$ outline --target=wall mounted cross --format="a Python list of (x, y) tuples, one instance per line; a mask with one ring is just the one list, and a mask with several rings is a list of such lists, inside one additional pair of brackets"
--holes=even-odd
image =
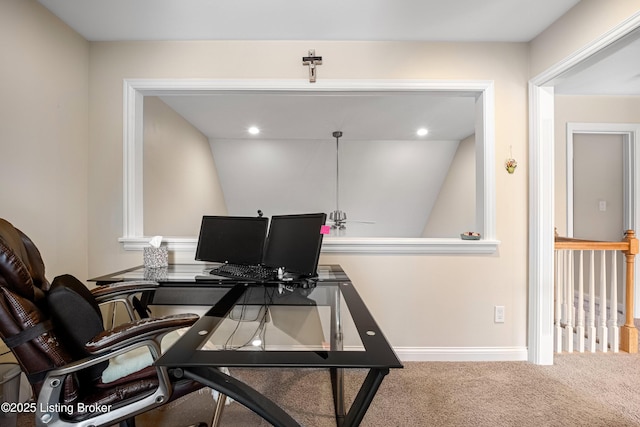
[(307, 56), (302, 56), (303, 65), (309, 66), (309, 79), (310, 83), (316, 82), (316, 66), (322, 64), (322, 56), (315, 56), (315, 49), (310, 49)]

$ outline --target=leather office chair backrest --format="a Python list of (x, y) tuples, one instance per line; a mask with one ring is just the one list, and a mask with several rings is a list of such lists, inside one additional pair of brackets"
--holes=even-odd
[[(47, 311), (45, 293), (51, 287), (45, 276), (45, 268), (39, 251), (28, 237), (5, 220), (0, 219), (0, 334), (6, 343), (12, 350), (33, 388), (35, 393), (39, 393), (44, 377), (49, 370), (67, 364), (74, 359), (63, 345), (53, 330)], [(65, 380), (64, 395), (65, 404), (77, 399), (77, 385), (71, 376)]]
[[(45, 276), (45, 266), (39, 251), (31, 240), (23, 233), (7, 221), (0, 217), (0, 241), (9, 251), (4, 251), (0, 254), (3, 274), (0, 280), (4, 279), (5, 285), (12, 284), (16, 291), (26, 295), (30, 295), (32, 291), (36, 291), (48, 290), (49, 284)], [(40, 291), (38, 296), (42, 297), (43, 295)]]
[[(142, 319), (121, 325), (108, 331), (104, 330), (101, 313), (93, 293), (72, 275), (57, 276), (50, 284), (46, 279), (44, 264), (39, 251), (29, 237), (0, 217), (0, 336), (13, 353), (28, 379), (39, 402), (46, 405), (70, 404), (74, 411), (41, 414), (41, 421), (53, 427), (81, 422), (87, 425), (112, 425), (118, 421), (128, 426), (134, 425), (133, 417), (202, 387), (202, 385), (191, 380), (171, 377), (165, 368), (149, 366), (108, 381), (102, 382), (102, 372), (110, 362), (106, 356), (146, 346), (156, 354), (160, 352), (160, 341), (165, 334), (177, 329), (192, 326), (199, 317), (194, 314), (179, 314), (150, 319)], [(85, 407), (97, 404), (114, 406), (109, 412), (93, 412)]]

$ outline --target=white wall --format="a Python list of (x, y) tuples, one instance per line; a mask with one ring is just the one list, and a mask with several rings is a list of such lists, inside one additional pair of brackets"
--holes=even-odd
[[(350, 222), (345, 230), (340, 230), (340, 236), (355, 237), (420, 237), (458, 145), (458, 141), (412, 140), (397, 141), (359, 140), (341, 140), (340, 145), (340, 209), (347, 213)], [(230, 214), (253, 216), (259, 208), (268, 216), (304, 212), (330, 212), (336, 209), (336, 140), (293, 140), (212, 140), (211, 145)], [(472, 199), (470, 216), (474, 218), (476, 201)], [(471, 162), (475, 163), (475, 154), (472, 147)], [(476, 184), (472, 169), (471, 186)], [(169, 216), (165, 222), (173, 220)]]
[(0, 215), (31, 237), (41, 252), (47, 268), (47, 277), (50, 281), (58, 274), (72, 273), (82, 280), (87, 279), (88, 263), (88, 192), (89, 120), (88, 107), (89, 85), (89, 44), (34, 0), (1, 0), (0, 5), (0, 151)]
[(144, 187), (144, 231), (147, 236), (161, 235), (166, 236), (198, 236), (202, 215), (227, 215), (227, 210), (214, 161), (207, 138), (157, 97), (146, 97), (144, 103), (144, 148), (143, 181), (155, 184)]
[(328, 212), (334, 203), (335, 185), (335, 142), (297, 139), (293, 140), (235, 139), (233, 140), (211, 140), (211, 148), (221, 179), (221, 183), (230, 215), (255, 216), (258, 209), (262, 210), (266, 216), (307, 212)]
[(420, 237), (447, 174), (458, 145), (458, 141), (416, 140), (414, 141), (354, 141), (344, 146), (345, 158), (351, 166), (342, 171), (342, 176), (347, 184), (341, 194), (342, 202), (341, 206), (350, 216), (351, 220), (372, 221), (376, 224), (356, 223), (348, 223), (346, 235), (377, 237)]

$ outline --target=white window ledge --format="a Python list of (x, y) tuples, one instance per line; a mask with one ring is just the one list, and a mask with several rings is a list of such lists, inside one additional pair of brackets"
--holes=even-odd
[[(499, 240), (484, 240), (470, 241), (453, 238), (325, 238), (322, 247), (322, 253), (376, 254), (492, 254), (496, 252), (500, 242)], [(169, 237), (163, 239), (169, 250), (183, 252), (195, 252), (197, 244), (197, 238), (189, 238)], [(149, 244), (150, 237), (123, 237), (119, 239), (125, 250), (140, 251)]]

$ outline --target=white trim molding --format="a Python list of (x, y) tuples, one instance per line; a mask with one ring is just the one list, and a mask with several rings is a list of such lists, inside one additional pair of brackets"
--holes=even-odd
[(591, 42), (569, 55), (565, 58), (530, 80), (531, 83), (537, 86), (552, 86), (555, 79), (562, 78), (567, 78), (566, 73), (575, 67), (587, 65), (589, 60), (598, 60), (597, 54), (629, 35), (634, 31), (640, 28), (640, 12), (637, 12), (618, 25)]
[(527, 361), (528, 351), (526, 347), (394, 347), (394, 350), (402, 362), (432, 362), (436, 361), (449, 362), (472, 362), (495, 361)]
[[(476, 241), (469, 241), (457, 239), (440, 239), (402, 238), (342, 238), (338, 237), (324, 240), (322, 249), (322, 253), (375, 254), (383, 253), (404, 254), (493, 254), (501, 241), (483, 239)], [(168, 251), (191, 252), (195, 254), (197, 244), (197, 238), (179, 237), (162, 238), (167, 244)], [(119, 238), (125, 250), (140, 251), (149, 244), (149, 237)]]
[[(495, 153), (495, 126), (494, 81), (369, 80), (324, 80), (311, 86), (305, 80), (207, 80), (185, 79), (125, 79), (123, 88), (124, 108), (123, 139), (124, 145), (123, 154), (124, 174), (123, 181), (124, 231), (120, 240), (125, 250), (141, 250), (150, 240), (144, 236), (143, 215), (143, 96), (158, 96), (176, 94), (203, 94), (221, 92), (281, 92), (285, 91), (324, 92), (374, 92), (391, 93), (414, 92), (455, 93), (461, 96), (474, 96), (476, 100), (476, 145), (481, 155), (476, 156), (477, 175), (476, 184), (477, 227), (483, 238), (478, 241), (462, 241), (458, 239), (406, 238), (400, 239), (378, 238), (324, 238), (322, 252), (330, 253), (449, 254), (486, 254), (495, 253), (500, 243), (496, 238)], [(186, 237), (174, 238), (168, 237), (164, 239), (171, 251), (195, 251), (195, 239)]]
[(554, 226), (554, 144), (553, 130), (554, 98), (553, 87), (540, 87), (530, 84), (529, 88), (530, 102), (530, 116), (529, 183), (529, 299), (529, 361), (543, 365), (553, 364), (553, 312), (554, 284), (553, 280)]

